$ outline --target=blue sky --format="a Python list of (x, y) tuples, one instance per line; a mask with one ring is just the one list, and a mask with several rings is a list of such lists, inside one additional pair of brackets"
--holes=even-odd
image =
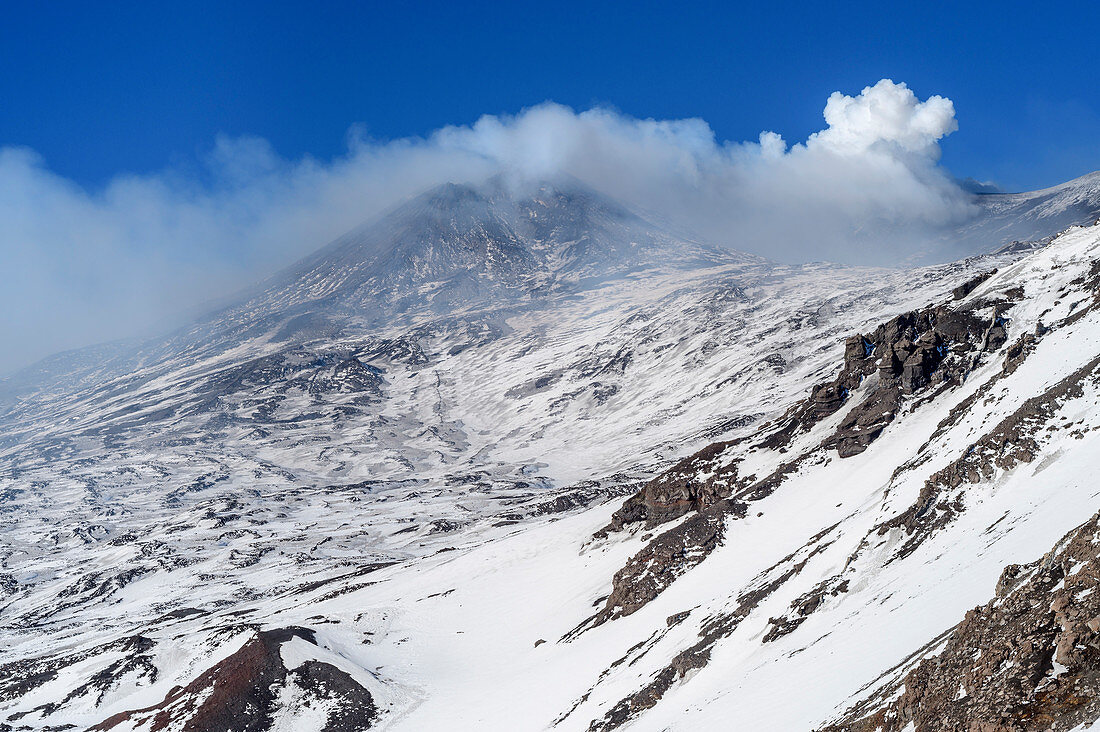
[(1096, 4), (952, 3), (608, 3), (204, 2), (16, 2), (0, 7), (0, 271), (8, 275), (0, 287), (0, 375), (52, 352), (117, 338), (157, 333), (315, 249), (410, 195), (445, 181), (477, 180), (501, 172), (528, 178), (564, 173), (717, 243), (784, 261), (895, 263), (974, 213), (956, 179), (971, 177), (1014, 191), (1046, 187), (1100, 168), (1100, 96)]
[(835, 89), (851, 94), (883, 77), (906, 82), (921, 98), (937, 93), (954, 100), (960, 130), (943, 142), (945, 165), (958, 176), (993, 180), (1010, 189), (1046, 186), (1100, 168), (1100, 57), (1093, 33), (1100, 20), (1096, 3), (1059, 3), (1054, 10), (1037, 3), (659, 3), (153, 2), (16, 2), (5, 5), (0, 40), (0, 145), (29, 146), (41, 155), (51, 170), (91, 188), (122, 172), (148, 172), (186, 163), (210, 149), (217, 134), (263, 136), (284, 157), (340, 155), (348, 128), (357, 124), (378, 140), (425, 134), (447, 124), (469, 124), (483, 114), (511, 113), (549, 99), (581, 110), (601, 104), (640, 118), (703, 117), (721, 140), (752, 140), (766, 128), (797, 142), (821, 127), (821, 101)]

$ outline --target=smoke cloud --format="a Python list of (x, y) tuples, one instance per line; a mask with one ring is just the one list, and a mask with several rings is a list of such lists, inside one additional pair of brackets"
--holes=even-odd
[(331, 161), (282, 159), (262, 138), (218, 139), (207, 156), (189, 169), (169, 169), (154, 175), (122, 175), (93, 192), (55, 174), (33, 150), (0, 148), (0, 268), (6, 275), (0, 301), (5, 316), (0, 322), (0, 374), (57, 350), (161, 329), (213, 298), (226, 295), (309, 252), (409, 196), (445, 181), (477, 181), (501, 172), (521, 184), (566, 173), (626, 203), (717, 243), (785, 261), (828, 260), (867, 263), (899, 263), (930, 237), (973, 214), (966, 194), (940, 164), (939, 141), (957, 128), (952, 101), (936, 96), (920, 101), (905, 84), (883, 80), (854, 96), (832, 93), (824, 109), (825, 128), (793, 146), (771, 131), (750, 142), (721, 142), (703, 119), (641, 120), (602, 108), (579, 112), (548, 101), (513, 116), (485, 116), (469, 126), (446, 127), (424, 138), (377, 142), (351, 130), (346, 155)]

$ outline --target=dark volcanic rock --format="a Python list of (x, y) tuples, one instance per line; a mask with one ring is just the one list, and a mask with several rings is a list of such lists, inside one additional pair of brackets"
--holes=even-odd
[(310, 700), (323, 700), (332, 702), (324, 732), (358, 732), (369, 728), (377, 713), (369, 692), (343, 671), (323, 662), (309, 661), (289, 672), (283, 663), (280, 652), (281, 644), (297, 638), (316, 644), (312, 630), (293, 627), (258, 632), (237, 651), (209, 669), (186, 686), (174, 688), (158, 705), (138, 710), (118, 713), (91, 729), (96, 730), (111, 730), (125, 723), (129, 727), (147, 727), (151, 732), (172, 727), (188, 732), (266, 732), (273, 724), (279, 690), (288, 684), (297, 685)]
[(602, 719), (593, 720), (588, 728), (589, 732), (608, 732), (619, 727), (643, 711), (655, 706), (676, 681), (683, 679), (691, 671), (705, 667), (710, 659), (710, 645), (699, 644), (680, 653), (664, 668), (660, 671), (652, 682), (636, 693), (619, 701)]
[(614, 575), (613, 591), (606, 601), (605, 606), (596, 616), (597, 624), (618, 616), (631, 614), (642, 607), (661, 592), (686, 570), (702, 561), (720, 542), (727, 511), (744, 515), (744, 504), (734, 505), (726, 500), (692, 516), (684, 523), (659, 535)]
[(995, 269), (988, 272), (979, 274), (956, 287), (953, 291), (953, 299), (958, 300), (963, 299), (981, 284), (998, 271)]
[(311, 660), (290, 672), (291, 679), (312, 699), (318, 699), (334, 702), (322, 732), (357, 732), (369, 728), (377, 713), (373, 700), (369, 692), (345, 672), (327, 663)]
[(693, 511), (700, 511), (729, 496), (736, 490), (748, 485), (752, 480), (739, 476), (736, 463), (721, 459), (726, 450), (737, 442), (717, 442), (680, 461), (671, 468), (646, 484), (642, 491), (631, 498), (613, 515), (611, 524), (602, 530), (602, 534), (619, 529), (628, 524), (643, 520), (649, 529)]
[[(960, 383), (976, 364), (981, 350), (1003, 344), (1004, 334), (1002, 319), (983, 320), (966, 309), (953, 310), (941, 305), (898, 316), (882, 324), (870, 335), (861, 334), (848, 339), (844, 366), (835, 381), (815, 387), (815, 392), (828, 387), (846, 396), (872, 374), (878, 376), (865, 390), (867, 395), (847, 414), (825, 446), (836, 448), (840, 457), (850, 457), (864, 451), (895, 417), (904, 397), (938, 385)], [(821, 417), (821, 408), (816, 403), (808, 412)], [(1000, 328), (1000, 342), (991, 333), (993, 328)]]
[(1006, 340), (1005, 321), (996, 313), (991, 319), (979, 317), (973, 310), (984, 303), (970, 303), (955, 309), (942, 305), (902, 314), (882, 323), (871, 333), (854, 335), (846, 339), (844, 361), (840, 372), (833, 380), (813, 385), (808, 398), (791, 409), (780, 421), (780, 426), (758, 442), (761, 447), (784, 450), (793, 438), (844, 407), (858, 390), (865, 396), (851, 410), (824, 446), (837, 449), (840, 457), (849, 457), (864, 451), (894, 418), (904, 398), (933, 387), (960, 383), (976, 365), (983, 351), (997, 350)]
[(893, 419), (900, 404), (900, 395), (896, 390), (882, 389), (868, 395), (859, 408), (852, 411), (839, 425), (833, 442), (841, 458), (851, 457), (864, 451), (871, 443)]
[[(754, 447), (786, 452), (795, 435), (842, 409), (857, 389), (861, 397), (819, 447), (836, 450), (842, 459), (862, 453), (894, 419), (906, 398), (934, 387), (958, 385), (977, 364), (984, 350), (1004, 344), (1004, 321), (998, 313), (981, 318), (974, 309), (986, 307), (985, 303), (970, 303), (956, 309), (941, 305), (899, 315), (880, 324), (871, 334), (855, 334), (845, 341), (845, 360), (840, 372), (833, 380), (815, 385), (808, 397), (758, 434)], [(612, 592), (602, 610), (576, 630), (634, 612), (663, 591), (678, 576), (703, 560), (720, 541), (726, 518), (745, 515), (748, 503), (773, 493), (810, 453), (789, 461), (762, 480), (738, 474), (738, 459), (726, 455), (735, 442), (717, 442), (690, 456), (649, 482), (642, 491), (629, 498), (597, 536), (604, 536), (631, 523), (644, 522), (647, 528), (697, 512), (678, 526), (657, 536), (615, 575)]]
[(832, 383), (817, 384), (811, 391), (810, 398), (810, 413), (817, 418), (823, 418), (839, 410), (848, 397), (849, 390), (840, 384)]
[(365, 392), (379, 394), (383, 383), (382, 370), (369, 364), (364, 364), (356, 358), (352, 357), (341, 361), (331, 368), (323, 370), (314, 375), (309, 385), (309, 392), (314, 393), (324, 393), (330, 391), (358, 393)]

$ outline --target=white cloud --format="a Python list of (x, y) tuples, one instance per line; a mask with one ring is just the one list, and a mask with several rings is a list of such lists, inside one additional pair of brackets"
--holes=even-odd
[(858, 97), (852, 97), (836, 92), (830, 95), (823, 113), (828, 128), (811, 136), (806, 144), (808, 148), (820, 148), (843, 154), (862, 155), (875, 146), (886, 144), (894, 146), (899, 150), (938, 159), (938, 141), (958, 128), (952, 101), (936, 95), (921, 103), (905, 84), (883, 79), (872, 87), (865, 88)]
[(48, 352), (149, 329), (206, 298), (222, 295), (316, 248), (408, 196), (441, 182), (478, 180), (500, 171), (526, 182), (564, 173), (723, 244), (786, 260), (823, 259), (882, 262), (899, 259), (922, 235), (968, 215), (966, 197), (939, 164), (939, 140), (956, 128), (952, 102), (936, 95), (922, 102), (904, 85), (884, 80), (853, 97), (835, 92), (824, 107), (826, 127), (800, 144), (788, 145), (778, 134), (764, 131), (756, 142), (724, 143), (702, 119), (666, 120), (638, 119), (600, 108), (579, 112), (548, 102), (509, 116), (486, 116), (469, 126), (446, 127), (427, 137), (375, 143), (353, 127), (345, 156), (330, 161), (282, 159), (264, 139), (218, 139), (196, 173), (171, 169), (155, 175), (122, 175), (95, 192), (55, 175), (32, 150), (0, 148), (0, 265), (12, 281), (0, 293), (0, 340), (9, 346), (0, 360), (0, 371)]

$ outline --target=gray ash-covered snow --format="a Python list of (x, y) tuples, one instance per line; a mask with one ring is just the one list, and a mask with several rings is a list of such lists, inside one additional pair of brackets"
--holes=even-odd
[[(481, 187), (449, 186), (418, 197), (256, 288), (244, 300), (168, 337), (61, 355), (7, 383), (0, 419), (0, 723), (22, 728), (184, 729), (210, 719), (226, 728), (323, 729), (530, 728), (695, 727), (735, 718), (750, 729), (808, 729), (836, 717), (877, 678), (959, 619), (978, 598), (950, 579), (986, 576), (1010, 561), (1026, 563), (1094, 499), (1085, 484), (1096, 413), (1095, 386), (1087, 379), (1043, 413), (1028, 447), (1037, 487), (1027, 494), (1019, 460), (943, 489), (935, 499), (953, 513), (929, 528), (905, 522), (927, 482), (1023, 406), (1097, 357), (1093, 231), (1077, 230), (1036, 251), (1015, 251), (914, 270), (778, 265), (676, 236), (590, 190), (569, 183), (513, 193), (497, 181)], [(823, 382), (848, 390), (780, 437), (785, 419), (813, 400)], [(889, 420), (860, 421), (858, 412), (887, 391), (895, 396)], [(852, 651), (859, 638), (885, 634), (902, 625), (873, 651)], [(798, 704), (780, 698), (782, 674), (793, 674)], [(955, 288), (994, 268), (999, 272), (954, 298)], [(837, 677), (811, 691), (814, 668)], [(909, 316), (889, 339), (875, 328)]]

